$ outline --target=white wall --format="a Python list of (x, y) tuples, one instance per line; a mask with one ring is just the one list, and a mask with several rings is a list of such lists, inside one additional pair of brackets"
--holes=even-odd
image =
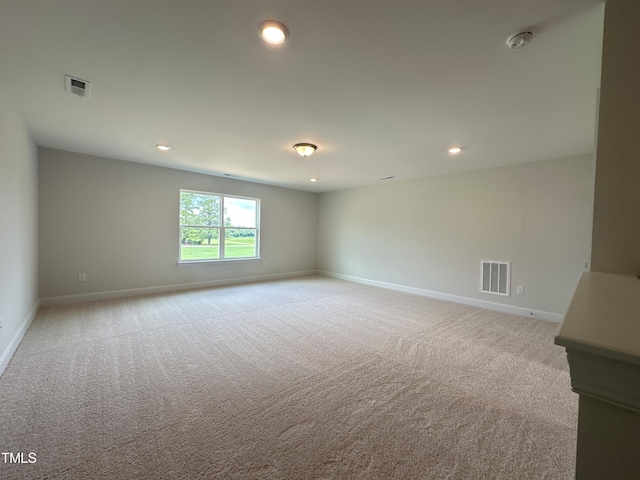
[[(355, 278), (516, 306), (556, 314), (564, 314), (585, 263), (589, 261), (589, 244), (593, 182), (593, 161), (590, 155), (529, 163), (459, 174), (392, 183), (320, 194), (318, 228), (318, 270)], [(509, 298), (479, 293), (480, 259), (512, 261), (512, 294)], [(525, 286), (525, 295), (515, 294), (515, 285)]]
[[(40, 297), (45, 301), (52, 301), (51, 297), (82, 295), (113, 291), (192, 284), (202, 282), (212, 284), (256, 277), (285, 275), (297, 272), (316, 271), (317, 194), (152, 166), (49, 149), (41, 148), (39, 152), (40, 234)], [(180, 188), (261, 198), (261, 261), (248, 261), (220, 263), (197, 266), (178, 266), (179, 216), (179, 192)], [(86, 273), (87, 282), (77, 282), (79, 273)], [(78, 301), (92, 296), (72, 297)]]
[(38, 300), (38, 288), (37, 257), (38, 253), (37, 172), (37, 150), (29, 135), (20, 115), (2, 87), (0, 85), (0, 317), (2, 317), (2, 329), (0, 329), (0, 375), (6, 366), (37, 310)]

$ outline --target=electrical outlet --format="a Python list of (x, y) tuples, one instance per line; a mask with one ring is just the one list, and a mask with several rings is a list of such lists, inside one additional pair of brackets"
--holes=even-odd
[(517, 294), (522, 294), (520, 295), (524, 294), (524, 286), (517, 286), (516, 289)]
[(78, 282), (85, 282), (86, 280), (86, 274), (84, 273), (79, 273), (78, 276)]

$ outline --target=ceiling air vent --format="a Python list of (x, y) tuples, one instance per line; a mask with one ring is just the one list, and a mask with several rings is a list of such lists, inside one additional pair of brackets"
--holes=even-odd
[(487, 260), (481, 260), (480, 292), (485, 293), (506, 296), (510, 296), (510, 262)]
[(80, 97), (89, 97), (90, 89), (90, 82), (74, 77), (65, 74), (65, 81), (66, 91), (77, 95)]

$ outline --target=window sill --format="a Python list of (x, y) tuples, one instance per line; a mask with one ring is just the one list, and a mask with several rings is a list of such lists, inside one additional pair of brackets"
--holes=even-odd
[(211, 265), (230, 264), (241, 263), (254, 262), (258, 262), (263, 260), (258, 257), (254, 258), (249, 258), (227, 259), (205, 260), (195, 260), (177, 261), (178, 267), (201, 266)]

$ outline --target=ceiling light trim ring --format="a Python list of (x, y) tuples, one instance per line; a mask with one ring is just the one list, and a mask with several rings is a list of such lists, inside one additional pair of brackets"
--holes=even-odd
[(281, 45), (289, 38), (289, 30), (283, 23), (275, 20), (265, 20), (259, 24), (259, 32), (262, 39), (271, 45)]
[(509, 49), (513, 50), (523, 48), (530, 43), (534, 36), (534, 33), (531, 31), (523, 31), (518, 33), (510, 35), (505, 42)]

